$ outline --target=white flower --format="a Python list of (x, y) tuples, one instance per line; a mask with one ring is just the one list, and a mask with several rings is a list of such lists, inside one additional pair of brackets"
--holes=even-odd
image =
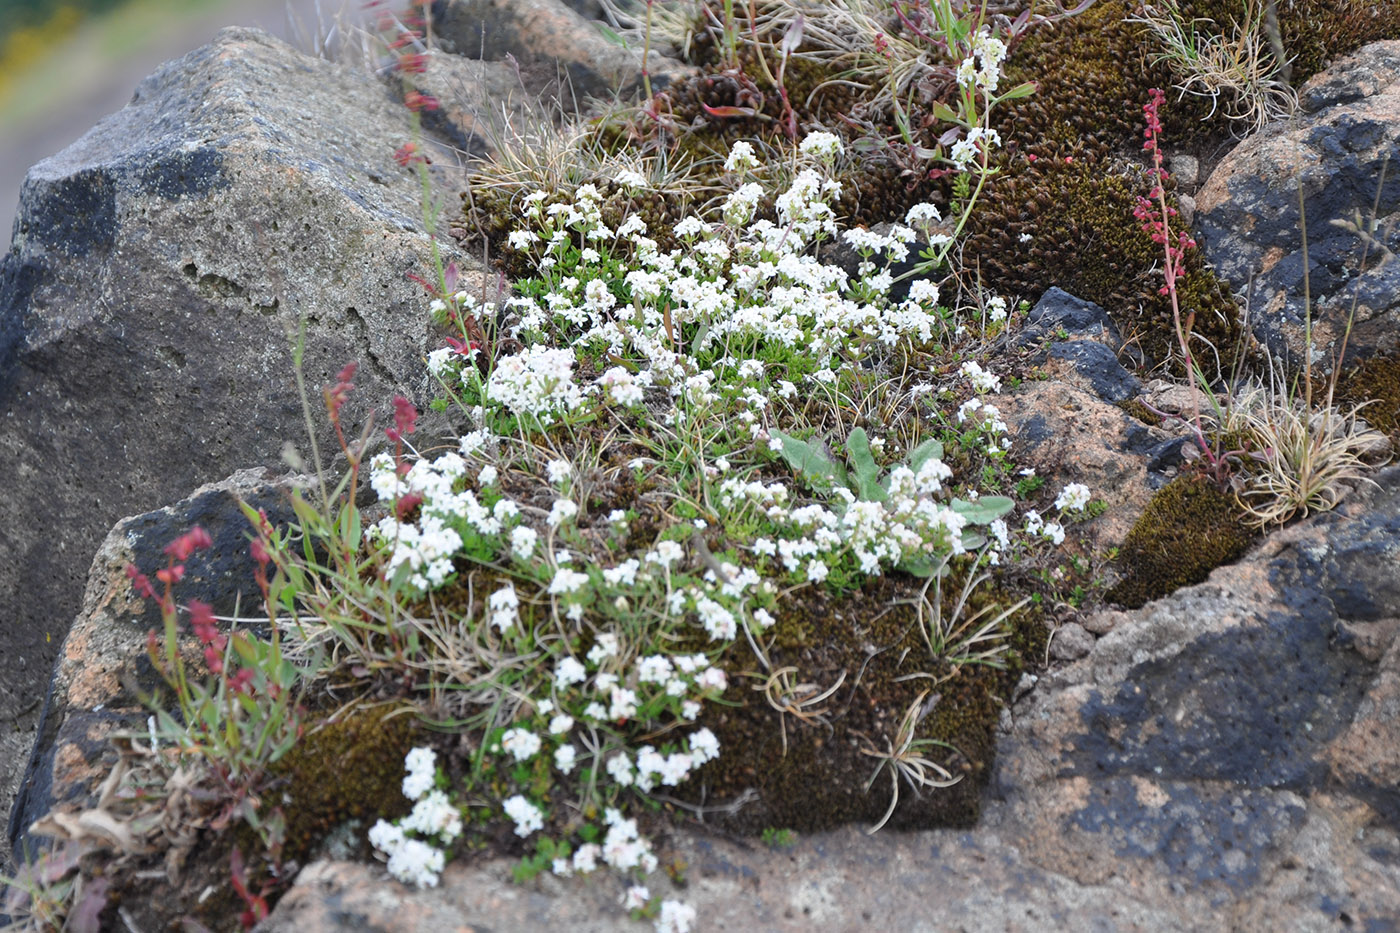
[(587, 678), (587, 671), (581, 662), (571, 656), (567, 656), (561, 659), (555, 667), (554, 683), (556, 688), (561, 691), (574, 684), (583, 683)]
[(573, 745), (569, 744), (565, 744), (556, 749), (554, 753), (554, 763), (556, 768), (563, 774), (569, 774), (573, 769), (576, 763), (577, 753)]
[(627, 169), (623, 169), (613, 173), (613, 181), (620, 186), (630, 188), (642, 188), (647, 187), (647, 180), (645, 176), (635, 170)]
[(601, 846), (595, 843), (585, 843), (575, 852), (572, 859), (572, 866), (574, 871), (580, 873), (590, 873), (596, 869), (598, 861), (602, 854)]
[(427, 360), (427, 365), (430, 373), (437, 379), (444, 379), (450, 371), (456, 352), (452, 347), (444, 347), (429, 353)]
[(720, 747), (716, 736), (707, 728), (702, 728), (690, 736), (690, 753), (693, 764), (697, 767), (719, 756)]
[(508, 753), (518, 762), (523, 762), (531, 758), (540, 751), (542, 743), (539, 736), (525, 729), (516, 727), (508, 730), (501, 736), (500, 744), (502, 751)]
[(508, 244), (512, 249), (519, 250), (526, 250), (535, 242), (539, 239), (538, 235), (532, 231), (523, 229), (511, 232), (508, 237)]
[(533, 555), (538, 539), (538, 535), (532, 528), (522, 525), (512, 530), (510, 537), (512, 554), (523, 560), (529, 558)]
[(568, 732), (574, 724), (574, 720), (571, 716), (561, 713), (552, 718), (549, 725), (549, 732), (553, 735), (560, 735)]
[(724, 167), (725, 171), (730, 172), (746, 169), (757, 168), (759, 164), (751, 144), (745, 141), (739, 141), (734, 143)]
[(638, 698), (634, 690), (618, 687), (613, 687), (610, 696), (610, 704), (608, 712), (608, 718), (615, 721), (625, 721), (636, 715)]
[(993, 373), (982, 369), (980, 365), (972, 361), (962, 363), (960, 372), (969, 378), (972, 383), (974, 390), (980, 393), (995, 393), (1001, 391), (1001, 383), (999, 378)]
[(505, 800), (503, 806), (505, 814), (515, 822), (515, 833), (521, 837), (526, 837), (535, 831), (542, 829), (544, 824), (543, 814), (539, 808), (525, 797), (517, 794)]
[(432, 774), (436, 766), (436, 758), (435, 751), (429, 747), (415, 747), (409, 751), (405, 757), (405, 770), (411, 773), (417, 773), (424, 772)]
[(556, 572), (547, 591), (552, 595), (565, 595), (575, 593), (590, 581), (587, 574), (575, 571), (565, 567), (560, 567)]
[(681, 901), (671, 900), (664, 900), (661, 905), (659, 914), (654, 924), (655, 933), (690, 933), (697, 918), (697, 912), (694, 907)]
[(495, 592), (489, 597), (488, 606), (491, 612), (490, 622), (502, 633), (508, 632), (518, 619), (519, 598), (512, 584), (507, 582), (505, 586)]
[(628, 889), (623, 899), (623, 908), (629, 911), (644, 909), (650, 901), (650, 892), (645, 886), (635, 885)]
[(560, 485), (568, 480), (572, 473), (572, 466), (570, 462), (566, 460), (561, 459), (557, 460), (551, 460), (547, 465), (547, 472), (550, 482), (555, 485)]
[(576, 516), (579, 510), (578, 504), (568, 499), (558, 499), (554, 503), (546, 520), (548, 525), (552, 528), (557, 528), (565, 521)]
[(1068, 509), (1077, 511), (1085, 509), (1089, 503), (1091, 495), (1087, 485), (1076, 483), (1071, 483), (1064, 487), (1054, 503), (1055, 507), (1062, 510)]
[(386, 854), (394, 852), (403, 845), (406, 840), (405, 832), (398, 826), (381, 819), (368, 831), (368, 838), (372, 846)]
[(938, 286), (929, 280), (921, 279), (911, 283), (909, 291), (909, 298), (919, 303), (936, 305), (940, 295)]
[(625, 753), (619, 752), (607, 760), (606, 769), (610, 777), (621, 786), (631, 786), (635, 781), (632, 765)]
[(445, 857), (441, 850), (416, 839), (407, 839), (396, 849), (390, 853), (387, 868), (392, 876), (405, 883), (411, 883), (420, 888), (436, 886), (445, 864)]
[(402, 792), (405, 797), (411, 800), (416, 800), (433, 787), (435, 780), (434, 774), (430, 771), (416, 771), (408, 773), (402, 780)]
[(444, 843), (451, 843), (462, 832), (462, 823), (460, 811), (452, 805), (446, 794), (439, 790), (434, 790), (416, 803), (411, 814), (402, 823), (402, 828), (423, 834), (439, 836)]
[(498, 471), (496, 467), (488, 464), (479, 470), (477, 481), (479, 487), (488, 487), (494, 485), (499, 477)]
[(804, 155), (812, 156), (819, 159), (831, 159), (839, 155), (842, 151), (842, 145), (840, 139), (830, 132), (818, 131), (807, 135), (799, 146), (799, 152)]

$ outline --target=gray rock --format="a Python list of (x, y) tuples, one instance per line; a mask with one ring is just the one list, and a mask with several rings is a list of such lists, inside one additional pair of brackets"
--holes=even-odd
[(81, 610), (64, 639), (39, 732), (8, 822), (7, 836), (15, 854), (35, 851), (27, 829), (55, 805), (91, 805), (91, 793), (113, 762), (115, 753), (108, 740), (115, 732), (138, 727), (148, 714), (130, 688), (135, 682), (150, 690), (155, 675), (145, 656), (146, 632), (161, 629), (160, 612), (154, 601), (135, 597), (125, 570), (128, 564), (151, 576), (168, 563), (163, 548), (197, 524), (209, 533), (213, 545), (185, 562), (186, 572), (177, 589), (177, 600), (201, 599), (222, 616), (249, 615), (262, 599), (253, 576), (255, 565), (249, 554), (250, 527), (239, 506), (240, 501), (264, 511), (275, 527), (285, 526), (294, 518), (289, 499), (293, 489), (309, 490), (310, 477), (269, 478), (262, 469), (250, 469), (202, 487), (175, 505), (120, 521), (105, 537), (91, 564)]
[[(1250, 319), (1256, 338), (1275, 355), (1295, 364), (1303, 359), (1305, 335), (1304, 267), (1298, 189), (1302, 187), (1307, 233), (1307, 282), (1312, 298), (1314, 360), (1325, 368), (1340, 346), (1355, 303), (1355, 326), (1347, 345), (1353, 358), (1400, 348), (1400, 266), (1378, 258), (1400, 247), (1400, 234), (1388, 220), (1400, 209), (1400, 173), (1390, 166), (1381, 189), (1383, 163), (1400, 145), (1400, 83), (1395, 82), (1400, 43), (1384, 42), (1365, 47), (1309, 81), (1299, 94), (1309, 112), (1294, 121), (1273, 124), (1241, 143), (1219, 164), (1196, 197), (1198, 241), (1219, 275), (1242, 295), (1252, 286)], [(1365, 240), (1355, 225), (1360, 218), (1369, 223), (1379, 193), (1379, 241), (1369, 245), (1366, 270), (1359, 268)]]
[[(1116, 619), (1087, 658), (1045, 676), (1012, 710), (1010, 730), (1000, 743), (996, 779), (977, 828), (864, 836), (857, 827), (800, 838), (791, 850), (775, 851), (693, 831), (672, 833), (666, 855), (686, 862), (685, 888), (677, 889), (659, 875), (648, 880), (653, 895), (682, 898), (696, 907), (707, 929), (795, 931), (856, 929), (1140, 931), (1389, 930), (1400, 914), (1400, 625), (1362, 652), (1350, 645), (1351, 620), (1400, 615), (1390, 558), (1400, 537), (1400, 470), (1392, 468), (1334, 512), (1274, 534), (1238, 566), (1217, 570), (1208, 581)], [(625, 883), (608, 875), (515, 886), (505, 862), (453, 863), (436, 889), (413, 892), (387, 879), (381, 867), (323, 861), (307, 868), (261, 929), (267, 933), (343, 931), (371, 926), (389, 933), (475, 926), (508, 933), (561, 927), (603, 931), (636, 929), (616, 905)]]
[(1057, 287), (1051, 287), (1045, 291), (1030, 311), (1026, 325), (1015, 336), (1014, 345), (1029, 346), (1048, 339), (1074, 340), (1087, 339), (1102, 341), (1115, 349), (1121, 344), (1121, 338), (1109, 315), (1097, 304), (1074, 296)]
[(1095, 394), (1106, 401), (1116, 403), (1128, 400), (1142, 394), (1143, 384), (1121, 365), (1113, 351), (1103, 344), (1093, 340), (1074, 341), (1053, 343), (1048, 350), (1048, 357), (1053, 360), (1068, 360)]
[[(641, 49), (624, 48), (607, 39), (597, 24), (559, 0), (438, 0), (433, 4), (434, 30), (444, 47), (461, 55), (495, 61), (511, 58), (525, 67), (532, 91), (558, 97), (565, 110), (575, 110), (587, 96), (611, 101), (616, 95), (624, 99), (635, 98), (643, 89)], [(652, 91), (656, 93), (696, 71), (654, 50), (647, 60)]]
[(532, 113), (533, 96), (524, 84), (518, 70), (503, 62), (482, 61), (445, 53), (434, 52), (426, 57), (424, 73), (412, 76), (416, 89), (437, 99), (438, 109), (422, 111), (424, 127), (471, 159), (492, 159), (498, 154), (502, 140), (509, 141), (529, 131), (531, 125), (548, 124), (551, 115)]
[(1177, 154), (1170, 157), (1168, 163), (1169, 172), (1179, 184), (1187, 186), (1194, 186), (1199, 181), (1199, 160), (1194, 156), (1187, 154)]
[[(1086, 483), (1095, 499), (1103, 500), (1109, 506), (1102, 514), (1075, 529), (1090, 535), (1096, 549), (1120, 546), (1163, 479), (1153, 471), (1153, 452), (1175, 440), (1167, 428), (1145, 426), (1090, 388), (1089, 381), (1071, 368), (1046, 381), (1027, 381), (993, 399), (1016, 442), (1012, 452), (1016, 462), (1034, 469), (1045, 481), (1038, 507), (1046, 509), (1066, 483)], [(1070, 346), (1102, 346), (1092, 341), (1078, 341)]]
[[(12, 247), (0, 263), (0, 450), (10, 467), (7, 493), (0, 505), (0, 614), (7, 632), (0, 646), (0, 713), (24, 710), (14, 728), (31, 728), (59, 646), (77, 611), (91, 556), (115, 520), (151, 509), (242, 467), (278, 462), (285, 442), (305, 448), (306, 433), (292, 369), (291, 339), (305, 320), (305, 375), (313, 405), (344, 362), (361, 363), (347, 419), (362, 424), (369, 404), (386, 405), (395, 391), (423, 391), (430, 325), (422, 289), (406, 276), (429, 273), (429, 241), (421, 229), (420, 188), (414, 172), (395, 164), (394, 150), (412, 137), (407, 112), (368, 74), (304, 55), (256, 30), (228, 29), (210, 45), (164, 67), (140, 85), (129, 107), (103, 120), (77, 144), (33, 167), (24, 186)], [(21, 760), (0, 762), (5, 791), (12, 789)], [(322, 450), (335, 449), (322, 425)], [(440, 187), (443, 204), (457, 200)]]
[(1052, 636), (1049, 647), (1050, 655), (1058, 660), (1067, 661), (1077, 660), (1087, 655), (1092, 651), (1095, 640), (1093, 635), (1081, 625), (1075, 622), (1068, 622), (1057, 627)]

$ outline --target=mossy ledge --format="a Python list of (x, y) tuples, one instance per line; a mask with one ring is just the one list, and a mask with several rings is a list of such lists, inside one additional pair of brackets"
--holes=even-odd
[(1107, 594), (1107, 600), (1136, 609), (1177, 589), (1203, 581), (1213, 569), (1241, 557), (1259, 533), (1244, 521), (1244, 514), (1231, 494), (1220, 490), (1211, 480), (1197, 473), (1185, 473), (1158, 491), (1130, 532), (1117, 558), (1125, 578)]
[[(678, 790), (686, 802), (707, 807), (706, 821), (752, 836), (773, 825), (810, 833), (860, 821), (871, 826), (881, 819), (891, 802), (891, 765), (879, 754), (888, 751), (911, 704), (920, 703), (915, 739), (938, 742), (913, 751), (943, 766), (962, 780), (948, 788), (916, 792), (907, 779), (899, 777), (899, 803), (887, 826), (898, 828), (969, 827), (975, 824), (994, 757), (996, 725), (1022, 670), (1043, 654), (1047, 630), (1038, 613), (1023, 608), (1006, 619), (1009, 647), (1004, 668), (974, 663), (955, 665), (932, 655), (921, 631), (918, 604), (924, 581), (898, 574), (868, 579), (859, 590), (840, 596), (806, 589), (781, 602), (773, 632), (772, 669), (796, 668), (791, 682), (837, 689), (827, 698), (804, 709), (805, 716), (778, 712), (765, 696), (766, 674), (741, 639), (720, 664), (737, 673), (724, 703), (711, 707), (702, 723), (715, 731), (727, 753)], [(974, 619), (973, 628), (1013, 605), (1013, 597), (990, 583), (973, 590), (961, 618)], [(944, 610), (955, 602), (967, 575), (965, 567), (952, 572), (942, 581)]]

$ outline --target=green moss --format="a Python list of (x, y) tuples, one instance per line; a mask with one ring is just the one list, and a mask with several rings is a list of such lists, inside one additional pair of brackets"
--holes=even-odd
[[(726, 753), (679, 790), (686, 799), (712, 804), (743, 798), (747, 790), (758, 791), (757, 800), (737, 810), (706, 816), (731, 830), (756, 835), (774, 824), (809, 833), (853, 822), (876, 823), (884, 813), (891, 795), (888, 767), (867, 791), (863, 790), (882, 759), (865, 752), (886, 751), (910, 705), (928, 691), (915, 737), (946, 742), (956, 751), (934, 747), (925, 754), (964, 779), (957, 785), (916, 793), (902, 780), (899, 806), (889, 824), (893, 827), (969, 826), (975, 823), (995, 750), (995, 726), (1026, 659), (1043, 649), (1043, 624), (1027, 610), (1010, 619), (1012, 646), (1006, 671), (971, 663), (956, 669), (946, 659), (932, 657), (921, 631), (916, 603), (922, 582), (896, 575), (868, 579), (860, 590), (838, 597), (807, 587), (779, 603), (771, 657), (773, 668), (795, 667), (794, 683), (811, 683), (823, 690), (841, 682), (830, 698), (810, 706), (806, 720), (790, 712), (780, 714), (764, 696), (766, 674), (741, 639), (719, 663), (733, 674), (725, 705), (710, 706), (703, 723), (715, 731)], [(964, 613), (1008, 605), (1012, 598), (990, 585), (975, 590)], [(945, 581), (945, 593), (959, 590), (965, 567)]]
[(1147, 425), (1154, 426), (1161, 424), (1162, 418), (1156, 414), (1140, 399), (1135, 398), (1120, 402), (1117, 406), (1131, 417)]
[(287, 825), (286, 857), (302, 862), (330, 832), (349, 820), (371, 823), (376, 819), (406, 815), (410, 806), (401, 793), (404, 757), (413, 745), (414, 717), (399, 709), (377, 707), (358, 710), (305, 735), (274, 767), (273, 774)]
[(1183, 474), (1158, 491), (1127, 537), (1117, 560), (1125, 578), (1106, 595), (1108, 600), (1134, 609), (1183, 587), (1203, 581), (1214, 568), (1240, 557), (1259, 533), (1244, 522), (1242, 512), (1231, 495), (1218, 489), (1211, 481), (1197, 474)]
[[(1003, 163), (1003, 173), (992, 180), (972, 217), (967, 255), (978, 257), (984, 282), (1003, 294), (1035, 298), (1053, 284), (1106, 309), (1127, 340), (1157, 362), (1170, 356), (1175, 343), (1170, 300), (1160, 294), (1162, 253), (1133, 214), (1137, 199), (1150, 191), (1151, 183), (1141, 167), (1120, 161), (1106, 163), (1092, 159), (1088, 147), (1079, 147), (1074, 155), (1036, 160), (1010, 160)], [(1219, 350), (1223, 366), (1230, 366), (1241, 343), (1240, 313), (1227, 287), (1206, 268), (1197, 249), (1188, 250), (1177, 292), (1183, 313), (1196, 312), (1194, 331)], [(1023, 233), (1032, 239), (1021, 244)]]
[(1371, 358), (1350, 369), (1338, 383), (1338, 398), (1351, 405), (1365, 405), (1361, 413), (1369, 424), (1388, 435), (1395, 444), (1400, 445), (1400, 353)]

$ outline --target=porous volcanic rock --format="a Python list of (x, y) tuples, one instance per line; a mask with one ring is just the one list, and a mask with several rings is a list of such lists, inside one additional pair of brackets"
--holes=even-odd
[[(1240, 295), (1252, 288), (1250, 322), (1257, 339), (1276, 355), (1295, 363), (1302, 360), (1305, 326), (1303, 220), (1307, 231), (1307, 283), (1311, 296), (1316, 361), (1326, 367), (1338, 351), (1354, 303), (1356, 323), (1347, 347), (1351, 359), (1400, 349), (1400, 266), (1387, 258), (1400, 244), (1400, 233), (1390, 221), (1400, 208), (1400, 165), (1382, 166), (1400, 150), (1400, 40), (1370, 44), (1309, 80), (1299, 93), (1304, 112), (1292, 121), (1275, 123), (1243, 141), (1217, 166), (1196, 198), (1196, 225), (1205, 257)], [(1369, 224), (1376, 204), (1376, 241), (1367, 245), (1356, 223)], [(1299, 186), (1304, 194), (1302, 219), (1299, 212)], [(1364, 246), (1367, 257), (1364, 271), (1360, 267)]]
[[(139, 86), (132, 101), (63, 152), (34, 166), (24, 184), (12, 245), (0, 266), (0, 454), (11, 467), (0, 518), (7, 530), (0, 538), (0, 716), (28, 745), (55, 655), (78, 608), (91, 556), (114, 521), (164, 504), (242, 467), (279, 462), (286, 443), (306, 449), (306, 431), (292, 367), (292, 343), (304, 325), (304, 372), (312, 404), (319, 411), (320, 390), (348, 360), (361, 364), (346, 419), (357, 426), (367, 413), (361, 399), (385, 406), (397, 390), (417, 396), (426, 389), (425, 354), (431, 329), (422, 288), (406, 276), (430, 274), (429, 239), (421, 227), (420, 184), (412, 169), (395, 164), (394, 150), (412, 138), (409, 114), (371, 74), (308, 56), (254, 29), (226, 29), (213, 43), (163, 67)], [(0, 787), (7, 802), (25, 757), (0, 754)], [(445, 177), (439, 198), (456, 200)], [(335, 449), (323, 424), (321, 450)]]
[(146, 656), (147, 632), (162, 629), (158, 605), (135, 595), (125, 569), (129, 564), (152, 576), (167, 563), (164, 547), (197, 524), (210, 534), (212, 546), (191, 556), (176, 594), (179, 602), (200, 598), (220, 616), (249, 615), (261, 602), (249, 549), (250, 527), (238, 503), (263, 510), (275, 527), (293, 520), (289, 497), (294, 489), (309, 490), (313, 480), (304, 476), (272, 478), (259, 468), (239, 471), (227, 479), (201, 487), (177, 504), (120, 521), (109, 531), (92, 561), (81, 610), (63, 641), (43, 721), (9, 821), (8, 836), (17, 854), (32, 850), (27, 829), (54, 806), (91, 806), (93, 793), (115, 760), (109, 739), (118, 730), (137, 728), (148, 714), (134, 690), (151, 691), (160, 681)]
[[(434, 33), (447, 49), (463, 56), (493, 61), (510, 60), (522, 67), (526, 85), (534, 94), (545, 94), (560, 101), (563, 111), (574, 111), (588, 97), (612, 100), (615, 94), (623, 99), (635, 97), (644, 89), (641, 49), (626, 48), (606, 38), (598, 23), (586, 18), (570, 5), (557, 0), (436, 0), (432, 7)], [(653, 49), (647, 63), (652, 91), (659, 92), (696, 71)]]
[[(662, 855), (685, 864), (683, 889), (653, 876), (651, 894), (690, 901), (710, 930), (941, 930), (1324, 931), (1393, 929), (1400, 920), (1400, 644), (1399, 640), (1400, 470), (1390, 469), (1336, 510), (1270, 536), (1239, 565), (1217, 570), (1208, 581), (1115, 619), (1084, 658), (1046, 676), (1009, 713), (982, 822), (974, 829), (864, 835), (858, 827), (801, 837), (790, 850), (770, 849), (691, 831), (673, 833)], [(260, 930), (270, 933), (345, 931), (368, 926), (391, 933), (445, 929), (490, 929), (499, 933), (557, 928), (636, 930), (616, 905), (626, 882), (608, 875), (513, 884), (506, 863), (450, 864), (439, 888), (416, 892), (387, 879), (381, 867), (321, 861), (308, 867)]]

